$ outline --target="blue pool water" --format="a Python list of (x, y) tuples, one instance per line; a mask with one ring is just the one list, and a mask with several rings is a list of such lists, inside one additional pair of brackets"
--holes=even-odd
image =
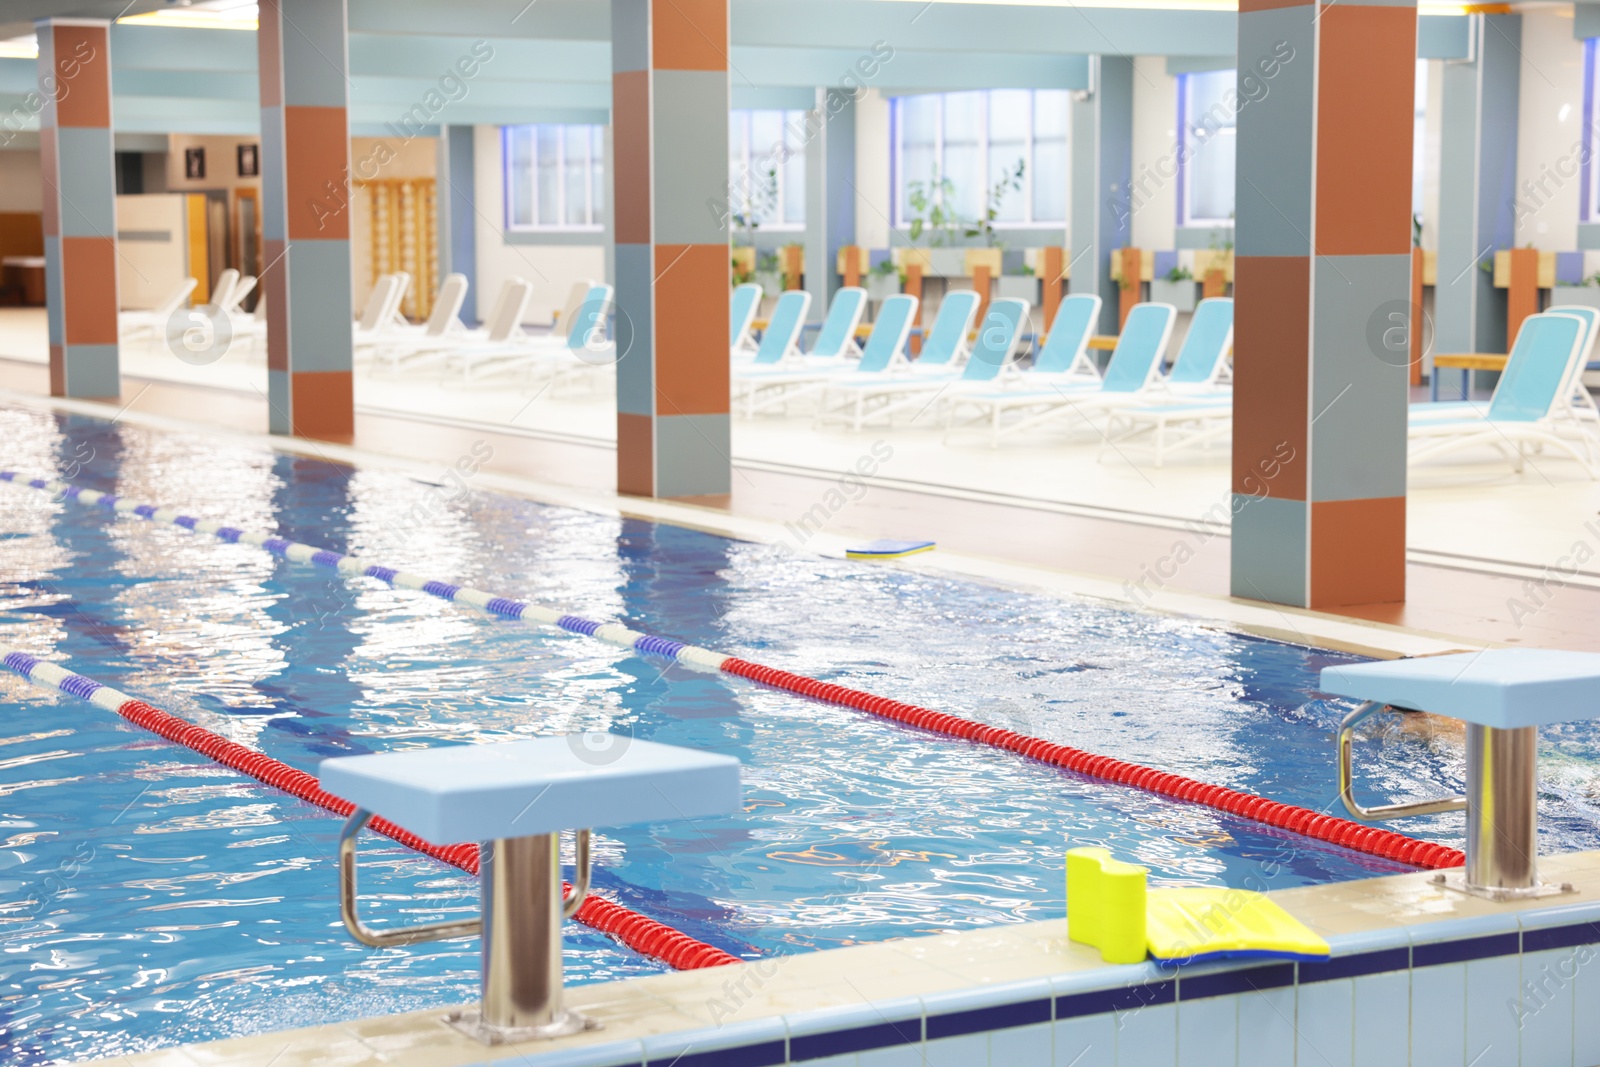
[[(1064, 849), (1094, 842), (1150, 867), (1158, 883), (1281, 887), (1394, 872), (1397, 865), (740, 681), (692, 672), (596, 642), (473, 613), (430, 597), (283, 562), (263, 553), (0, 485), (0, 645), (67, 658), (74, 669), (309, 771), (326, 756), (598, 730), (733, 753), (745, 763), (744, 813), (598, 833), (596, 887), (608, 896), (735, 954), (752, 957), (1062, 915)], [(70, 477), (78, 483), (604, 619), (1311, 808), (1333, 810), (1332, 735), (1345, 707), (1315, 693), (1317, 670), (1350, 657), (1231, 634), (1195, 623), (841, 561), (791, 556), (774, 548), (485, 493), (460, 494), (388, 471), (348, 468), (192, 437), (0, 407), (0, 467)], [(10, 1064), (64, 1060), (472, 1000), (477, 984), (476, 941), (377, 951), (352, 943), (337, 919), (336, 819), (71, 699), (46, 693), (8, 674), (0, 678), (0, 1039)], [(374, 921), (424, 922), (473, 910), (476, 880), (434, 861), (369, 838), (363, 886)], [(1600, 847), (1589, 790), (1600, 734), (1575, 726), (1546, 734), (1545, 850)], [(1362, 756), (1367, 795), (1392, 799), (1460, 788), (1460, 743), (1388, 728)], [(568, 982), (612, 980), (661, 968), (584, 927), (568, 925)], [(1399, 828), (1459, 845), (1460, 816), (1435, 816)]]

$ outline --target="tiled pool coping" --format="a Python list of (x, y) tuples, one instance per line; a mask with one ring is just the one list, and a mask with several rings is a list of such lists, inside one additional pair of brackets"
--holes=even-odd
[(605, 1022), (602, 1030), (547, 1042), (486, 1049), (443, 1025), (439, 1009), (163, 1050), (114, 1061), (130, 1067), (276, 1067), (375, 1062), (414, 1067), (525, 1063), (532, 1067), (743, 1067), (803, 1063), (819, 1067), (1004, 1067), (1178, 1064), (1330, 1064), (1595, 1065), (1600, 1056), (1600, 851), (1545, 858), (1540, 867), (1546, 880), (1570, 880), (1578, 891), (1559, 898), (1500, 904), (1454, 894), (1433, 885), (1427, 872), (1279, 891), (1272, 897), (1331, 943), (1334, 956), (1320, 963), (1220, 963), (1168, 971), (1149, 964), (1107, 966), (1095, 951), (1067, 940), (1065, 920), (986, 928), (583, 987), (570, 991), (569, 1004)]

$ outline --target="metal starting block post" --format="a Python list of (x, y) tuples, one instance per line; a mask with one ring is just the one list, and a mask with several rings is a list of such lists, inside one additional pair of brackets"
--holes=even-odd
[[(638, 740), (627, 740), (603, 763), (574, 736), (496, 744), (452, 746), (325, 760), (319, 769), (322, 788), (357, 805), (340, 835), (341, 913), (348, 931), (361, 943), (383, 948), (480, 934), (482, 941), (482, 999), (480, 1011), (453, 1013), (449, 1022), (487, 1044), (560, 1036), (600, 1025), (562, 1006), (562, 921), (576, 913), (589, 887), (589, 829), (732, 813), (740, 808), (739, 762), (731, 757)], [(430, 842), (480, 841), (480, 918), (398, 928), (373, 929), (362, 924), (358, 909), (355, 844), (358, 831), (376, 814)], [(576, 869), (572, 898), (563, 901), (558, 835), (567, 829), (576, 831)]]
[[(1537, 874), (1537, 726), (1600, 717), (1600, 654), (1522, 649), (1491, 650), (1324, 668), (1321, 677), (1322, 691), (1366, 702), (1343, 720), (1339, 737), (1338, 771), (1340, 795), (1347, 809), (1359, 819), (1374, 820), (1465, 809), (1467, 817), (1464, 872), (1436, 874), (1435, 881), (1448, 888), (1499, 901), (1572, 892), (1570, 884), (1540, 884)], [(1467, 795), (1367, 808), (1357, 803), (1353, 794), (1352, 741), (1355, 726), (1371, 715), (1382, 710), (1421, 711), (1461, 720), (1467, 724)]]

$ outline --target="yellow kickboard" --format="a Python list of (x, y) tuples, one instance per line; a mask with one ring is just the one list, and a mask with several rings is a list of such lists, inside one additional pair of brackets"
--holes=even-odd
[(1147, 897), (1146, 930), (1150, 955), (1163, 962), (1184, 962), (1222, 957), (1266, 957), (1282, 959), (1315, 959), (1328, 957), (1330, 949), (1327, 943), (1268, 897), (1251, 891), (1225, 888), (1198, 887), (1149, 890)]
[(1105, 848), (1084, 847), (1067, 850), (1068, 938), (1097, 948), (1106, 963), (1135, 963), (1151, 956), (1165, 963), (1183, 963), (1222, 958), (1319, 959), (1331, 953), (1326, 942), (1263, 894), (1245, 890), (1203, 887), (1147, 890), (1147, 868), (1115, 860)]

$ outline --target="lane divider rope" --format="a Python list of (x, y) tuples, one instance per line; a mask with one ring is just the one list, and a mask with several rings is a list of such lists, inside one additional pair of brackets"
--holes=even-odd
[[(19, 651), (0, 649), (0, 663), (41, 687), (55, 689), (115, 713), (130, 722), (274, 788), (345, 818), (355, 809), (354, 803), (324, 791), (312, 775), (55, 664)], [(738, 958), (591, 892), (574, 917), (578, 922), (611, 936), (628, 947), (681, 971), (741, 963)], [(436, 846), (381, 817), (374, 817), (367, 826), (407, 847), (477, 876), (479, 868), (479, 847), (475, 842)], [(563, 893), (570, 893), (571, 884), (563, 882)]]
[(0, 480), (90, 505), (216, 537), (226, 542), (252, 545), (294, 562), (330, 568), (344, 575), (370, 577), (506, 618), (542, 624), (672, 660), (696, 670), (731, 674), (768, 686), (934, 732), (1009, 751), (1081, 775), (1192, 803), (1346, 848), (1419, 867), (1437, 869), (1464, 866), (1464, 852), (1388, 830), (1169, 773), (834, 684), (753, 663), (707, 649), (451, 583), (433, 580), (298, 542), (189, 517), (173, 509), (141, 504), (53, 479), (26, 479), (13, 471), (0, 471)]

